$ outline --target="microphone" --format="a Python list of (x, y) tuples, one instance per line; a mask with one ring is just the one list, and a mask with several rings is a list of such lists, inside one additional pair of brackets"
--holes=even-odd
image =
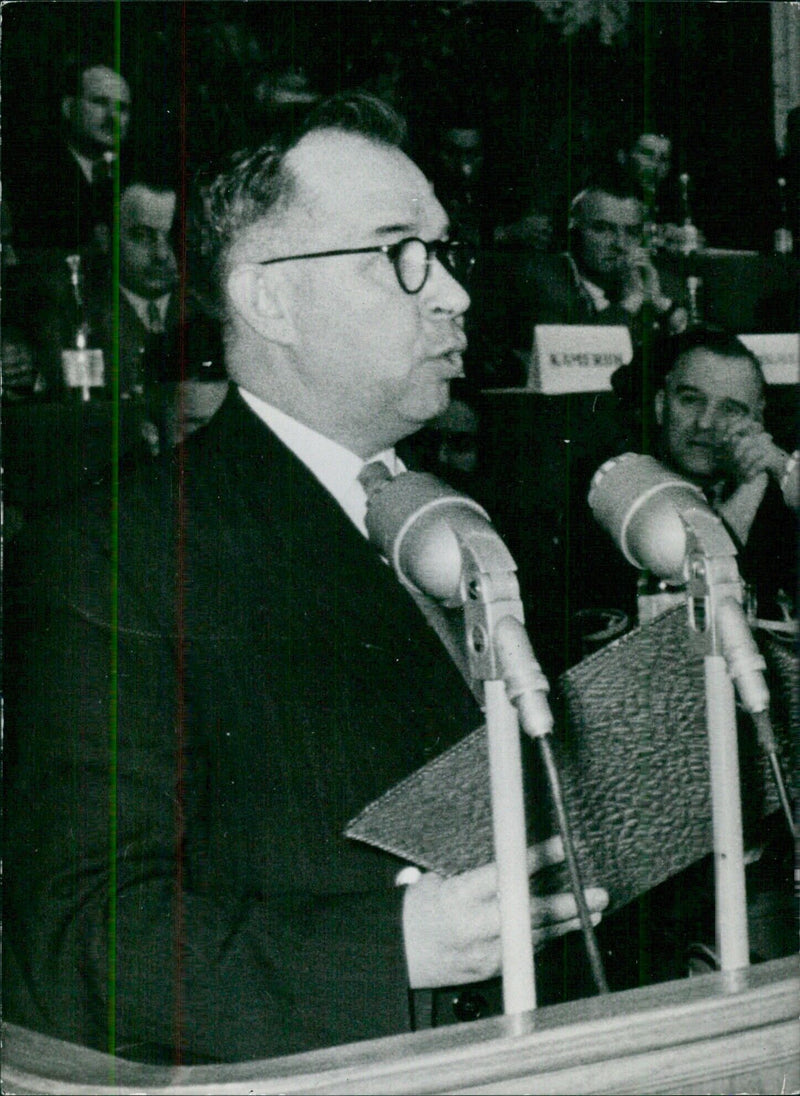
[(714, 519), (726, 537), (721, 521), (714, 514), (699, 487), (667, 469), (652, 457), (633, 453), (627, 453), (603, 463), (593, 477), (588, 497), (588, 503), (596, 520), (612, 537), (628, 561), (638, 568), (649, 570), (660, 578), (677, 583), (685, 582), (684, 565), (687, 552), (687, 531), (682, 516), (694, 511)]
[(368, 502), (365, 522), (370, 540), (390, 562), (401, 582), (415, 592), (425, 594), (451, 607), (463, 606), (467, 593), (462, 589), (463, 561), (458, 536), (468, 535), (479, 540), (498, 571), (515, 571), (517, 567), (483, 507), (468, 496), (456, 491), (429, 473), (405, 472), (391, 479), (388, 475), (376, 481), (372, 476), (367, 488)]

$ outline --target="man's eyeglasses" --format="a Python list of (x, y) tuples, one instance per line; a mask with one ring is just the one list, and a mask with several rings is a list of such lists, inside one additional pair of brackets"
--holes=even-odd
[(358, 254), (384, 253), (393, 265), (400, 286), (409, 295), (420, 293), (428, 278), (432, 261), (435, 257), (454, 278), (462, 284), (467, 280), (475, 262), (475, 257), (471, 247), (458, 240), (441, 240), (425, 241), (417, 237), (409, 237), (392, 244), (358, 248), (342, 249), (285, 256), (262, 261), (257, 265), (269, 265), (284, 262)]

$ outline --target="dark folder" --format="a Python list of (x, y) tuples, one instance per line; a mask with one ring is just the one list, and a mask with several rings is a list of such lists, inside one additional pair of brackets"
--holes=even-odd
[[(554, 744), (584, 883), (605, 886), (615, 909), (713, 851), (703, 657), (694, 648), (683, 606), (632, 631), (561, 675), (553, 699), (556, 718)], [(348, 826), (345, 835), (376, 846), (427, 869), (449, 876), (481, 865), (494, 858), (486, 733), (482, 727), (366, 807)], [(791, 651), (762, 636), (760, 643), (768, 662), (773, 716), (785, 769), (793, 773), (790, 732), (798, 726), (796, 661)], [(745, 835), (761, 818), (780, 808), (768, 763), (759, 749), (751, 721), (743, 716), (738, 721)], [(523, 741), (529, 841), (539, 840), (556, 831), (547, 790), (533, 743)]]

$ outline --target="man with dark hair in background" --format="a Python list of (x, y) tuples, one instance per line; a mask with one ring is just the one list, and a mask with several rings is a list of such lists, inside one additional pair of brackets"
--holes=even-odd
[[(482, 714), (431, 626), (365, 537), (363, 467), (378, 458), (397, 472), (394, 444), (447, 408), (450, 381), (462, 373), (463, 317), (469, 303), (445, 213), (424, 176), (396, 145), (398, 122), (370, 97), (351, 97), (327, 105), (285, 152), (264, 147), (217, 179), (206, 195), (202, 245), (213, 276), (232, 391), (212, 421), (178, 448), (173, 461), (147, 469), (77, 507), (59, 535), (24, 543), (8, 612), (6, 738), (5, 942), (4, 1017), (57, 1036), (130, 1056), (172, 1061), (257, 1058), (409, 1030), (409, 992), (487, 979), (499, 973), (500, 950), (496, 868), (493, 864), (447, 879), (428, 872), (411, 881), (394, 857), (343, 839), (344, 826), (366, 804), (480, 723)], [(556, 894), (532, 899), (534, 940), (540, 941), (577, 927), (575, 898)], [(531, 871), (560, 859), (557, 840), (530, 850)], [(596, 920), (608, 897), (594, 888), (586, 893)]]

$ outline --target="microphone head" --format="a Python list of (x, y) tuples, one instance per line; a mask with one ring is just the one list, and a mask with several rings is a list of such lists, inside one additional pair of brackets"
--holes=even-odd
[(391, 563), (400, 580), (408, 587), (451, 605), (461, 605), (462, 554), (453, 525), (463, 530), (473, 524), (484, 528), (490, 519), (479, 504), (427, 473), (405, 472), (376, 486), (369, 496), (366, 517), (366, 527), (371, 541)]
[(700, 488), (670, 471), (653, 458), (646, 455), (628, 453), (603, 463), (592, 479), (588, 502), (596, 520), (612, 536), (628, 561), (638, 568), (651, 571), (662, 579), (678, 583), (685, 581), (684, 566), (687, 550), (687, 533), (681, 514), (691, 508), (709, 510), (708, 504)]

